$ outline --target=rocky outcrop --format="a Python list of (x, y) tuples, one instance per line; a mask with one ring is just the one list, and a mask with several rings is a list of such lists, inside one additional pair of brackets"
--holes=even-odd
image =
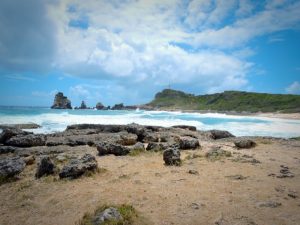
[(105, 106), (100, 102), (99, 101), (96, 105), (96, 109), (99, 110), (104, 110), (105, 108)]
[(69, 162), (69, 164), (65, 165), (59, 174), (59, 177), (62, 178), (73, 178), (71, 179), (77, 178), (89, 171), (91, 172), (95, 172), (97, 170), (98, 166), (97, 162), (95, 158), (95, 157), (90, 154), (85, 154), (82, 158), (78, 159), (74, 159)]
[(209, 134), (212, 139), (220, 139), (225, 138), (236, 137), (230, 133), (231, 132), (220, 130), (211, 130), (207, 132), (209, 133)]
[(172, 148), (170, 148), (164, 151), (163, 155), (163, 159), (166, 165), (173, 165), (177, 166), (181, 165), (180, 152), (178, 148), (174, 147)]
[(123, 110), (124, 108), (124, 104), (122, 103), (118, 104), (116, 104), (110, 109), (115, 110)]
[(83, 101), (82, 100), (81, 105), (79, 108), (80, 109), (87, 109), (86, 103)]
[(183, 125), (176, 125), (171, 127), (175, 128), (186, 129), (186, 130), (195, 131), (197, 130), (195, 126)]
[(17, 128), (5, 128), (0, 135), (0, 143), (5, 144), (6, 144), (7, 141), (11, 138), (18, 135), (22, 135), (33, 134), (30, 132), (23, 131)]
[(27, 135), (18, 135), (11, 138), (7, 141), (4, 143), (7, 145), (19, 147), (28, 147), (37, 146), (41, 146), (45, 145), (46, 141), (45, 135), (29, 134)]
[(119, 144), (106, 142), (102, 142), (97, 144), (97, 149), (100, 157), (101, 156), (111, 154), (118, 156), (127, 155), (130, 151), (131, 150), (127, 147)]
[(37, 170), (35, 176), (36, 178), (40, 178), (45, 175), (50, 175), (54, 173), (54, 167), (55, 167), (53, 163), (49, 157), (47, 156), (41, 158), (39, 164), (38, 162)]
[(198, 139), (192, 137), (186, 136), (184, 137), (180, 137), (179, 141), (179, 145), (180, 149), (184, 150), (187, 149), (195, 149), (201, 146), (200, 145), (200, 144)]
[(9, 178), (14, 176), (22, 172), (26, 165), (23, 159), (19, 157), (11, 157), (13, 158), (7, 157), (9, 158), (4, 158), (0, 159), (0, 178), (3, 179)]
[(149, 151), (159, 152), (160, 151), (166, 150), (169, 146), (167, 143), (154, 142), (150, 142), (147, 146), (146, 150)]
[(237, 148), (251, 148), (256, 146), (256, 143), (253, 141), (249, 139), (242, 139), (234, 141), (234, 143)]
[(64, 96), (62, 92), (58, 92), (55, 96), (54, 102), (52, 106), (50, 107), (53, 109), (72, 109), (71, 102), (66, 96)]

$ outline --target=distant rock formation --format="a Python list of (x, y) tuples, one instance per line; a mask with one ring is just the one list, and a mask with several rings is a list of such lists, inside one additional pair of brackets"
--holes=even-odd
[(53, 109), (72, 109), (71, 102), (66, 96), (64, 96), (62, 92), (58, 92), (55, 96), (54, 102), (52, 106), (50, 107)]
[(87, 109), (87, 107), (84, 101), (82, 101), (81, 104), (80, 109)]
[(112, 108), (112, 110), (120, 110), (124, 109), (124, 104), (122, 103), (118, 104), (115, 104)]
[(96, 105), (96, 109), (98, 110), (102, 110), (106, 107), (100, 102), (99, 101)]

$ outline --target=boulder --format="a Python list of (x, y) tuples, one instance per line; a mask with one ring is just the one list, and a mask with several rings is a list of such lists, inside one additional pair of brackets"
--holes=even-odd
[(180, 137), (179, 141), (179, 145), (180, 149), (184, 149), (182, 150), (189, 149), (195, 149), (201, 146), (200, 145), (200, 144), (198, 139), (192, 137), (184, 136), (185, 137)]
[(35, 176), (37, 178), (39, 178), (45, 175), (50, 175), (54, 173), (54, 167), (55, 167), (53, 163), (49, 157), (47, 156), (41, 158), (39, 164), (38, 162), (37, 170)]
[(171, 127), (176, 128), (184, 129), (192, 131), (196, 131), (198, 129), (194, 126), (184, 125), (176, 125)]
[(28, 134), (30, 135), (18, 135), (11, 138), (7, 141), (6, 142), (7, 145), (19, 147), (25, 147), (40, 146), (44, 146), (46, 142), (46, 140), (45, 136), (40, 134), (38, 135), (32, 134)]
[(251, 148), (256, 146), (256, 143), (253, 141), (249, 139), (242, 139), (240, 140), (234, 141), (235, 146), (239, 148)]
[(82, 101), (81, 104), (82, 105), (78, 108), (81, 109), (87, 109), (87, 107), (84, 101)]
[(149, 151), (154, 151), (156, 152), (165, 150), (170, 146), (166, 143), (150, 142), (147, 146), (146, 150)]
[(100, 157), (101, 156), (111, 154), (118, 156), (127, 155), (130, 151), (131, 150), (127, 147), (119, 144), (107, 142), (101, 142), (96, 145)]
[(79, 177), (83, 175), (85, 173), (89, 171), (94, 172), (97, 170), (98, 166), (97, 162), (95, 157), (89, 154), (85, 154), (82, 158), (78, 159), (74, 159), (69, 162), (69, 164), (65, 165), (59, 174), (59, 177), (62, 178), (70, 178), (74, 179)]
[(0, 178), (3, 179), (12, 177), (22, 172), (26, 165), (23, 159), (19, 157), (6, 157), (8, 158), (4, 158), (0, 159)]
[(5, 144), (7, 140), (8, 141), (11, 138), (18, 135), (22, 135), (33, 134), (30, 132), (22, 131), (21, 129), (10, 127), (11, 128), (7, 128), (3, 129), (2, 133), (0, 133), (0, 143)]
[(231, 132), (220, 130), (212, 130), (208, 131), (210, 135), (209, 136), (213, 139), (221, 139), (223, 138), (236, 137), (230, 133)]
[(106, 209), (98, 214), (98, 215), (96, 214), (94, 219), (93, 222), (94, 225), (100, 225), (105, 223), (106, 224), (105, 222), (112, 221), (118, 221), (123, 220), (122, 216), (119, 211), (119, 210), (113, 207), (110, 207)]
[(64, 96), (62, 92), (58, 92), (55, 96), (54, 102), (52, 106), (50, 107), (53, 109), (72, 109), (71, 102), (66, 96)]
[(181, 165), (180, 152), (178, 148), (174, 147), (172, 148), (170, 148), (164, 151), (163, 155), (163, 159), (166, 165), (173, 165), (177, 166)]

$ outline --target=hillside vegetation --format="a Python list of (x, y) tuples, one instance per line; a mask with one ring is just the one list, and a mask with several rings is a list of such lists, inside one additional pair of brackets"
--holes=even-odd
[(178, 109), (185, 110), (202, 110), (225, 111), (248, 112), (276, 112), (289, 113), (300, 112), (300, 95), (269, 94), (263, 93), (258, 93), (234, 91), (226, 91), (221, 93), (202, 95), (197, 96), (179, 91), (170, 89), (166, 89), (161, 92), (157, 93), (154, 100), (147, 104), (147, 106), (159, 109), (168, 109), (174, 110)]

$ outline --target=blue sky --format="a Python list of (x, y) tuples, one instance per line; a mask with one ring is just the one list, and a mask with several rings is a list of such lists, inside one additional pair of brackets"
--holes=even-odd
[(268, 0), (264, 1), (242, 0), (115, 0), (108, 1), (102, 0), (43, 0), (28, 0), (24, 1), (10, 0), (1, 0), (0, 5), (0, 98), (0, 105), (51, 106), (56, 91), (61, 91), (71, 99), (73, 106), (78, 106), (83, 99), (90, 106), (94, 106), (98, 101), (110, 106), (116, 103), (134, 104), (145, 103), (151, 100), (156, 92), (168, 87), (196, 94), (216, 93), (226, 90), (237, 90), (272, 93), (300, 94), (300, 0)]

